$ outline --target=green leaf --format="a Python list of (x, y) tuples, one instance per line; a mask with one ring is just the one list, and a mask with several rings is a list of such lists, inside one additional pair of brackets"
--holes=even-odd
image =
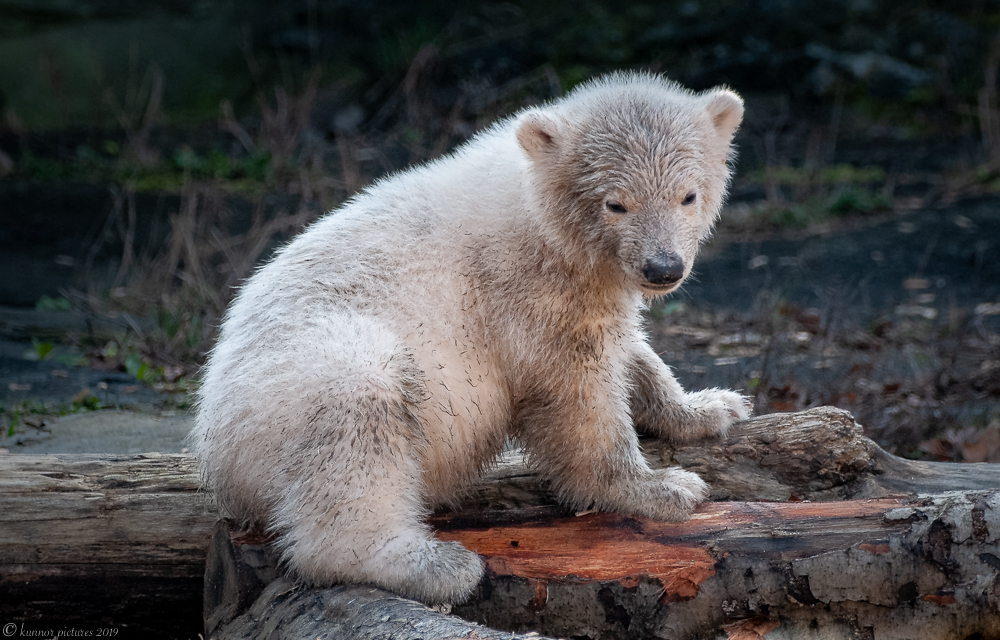
[(20, 409), (14, 411), (14, 413), (11, 419), (11, 423), (8, 430), (7, 436), (11, 437), (15, 435), (15, 427), (19, 424), (21, 415)]
[(124, 364), (128, 373), (137, 378), (141, 379), (140, 374), (145, 372), (146, 365), (139, 354), (135, 352), (131, 352), (127, 357)]
[(73, 401), (72, 406), (74, 412), (89, 411), (95, 411), (101, 409), (102, 405), (99, 399), (95, 396), (91, 394), (79, 400)]
[(44, 342), (40, 342), (34, 339), (33, 338), (32, 343), (35, 351), (38, 356), (39, 360), (45, 360), (51, 353), (54, 347), (53, 343)]
[(52, 298), (46, 295), (42, 295), (36, 303), (35, 307), (37, 311), (72, 311), (72, 303), (64, 297)]

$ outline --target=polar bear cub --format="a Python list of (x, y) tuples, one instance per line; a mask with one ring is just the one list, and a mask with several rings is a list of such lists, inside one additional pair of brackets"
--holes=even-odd
[(232, 304), (205, 369), (193, 441), (205, 482), (230, 516), (274, 530), (287, 567), (307, 583), (323, 585), (341, 581), (371, 583), (429, 603), (463, 601), (483, 575), (480, 557), (455, 542), (438, 541), (424, 520), (434, 506), (452, 503), (511, 438), (524, 445), (530, 460), (564, 504), (670, 520), (684, 519), (708, 491), (697, 475), (675, 468), (652, 471), (641, 456), (635, 428), (678, 440), (717, 435), (750, 412), (743, 396), (715, 389), (686, 394), (648, 343), (639, 317), (645, 301), (680, 287), (717, 218), (728, 182), (731, 141), (744, 113), (741, 98), (725, 88), (695, 94), (657, 75), (620, 73), (588, 82), (558, 101), (525, 111), (488, 129), (446, 157), (384, 179), (308, 228), (247, 281)]

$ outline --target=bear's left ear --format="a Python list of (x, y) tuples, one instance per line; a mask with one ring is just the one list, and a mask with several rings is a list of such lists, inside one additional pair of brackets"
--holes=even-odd
[(532, 160), (536, 161), (552, 153), (558, 148), (560, 132), (557, 122), (542, 114), (536, 112), (525, 114), (520, 118), (516, 128), (516, 136), (519, 143)]
[(715, 89), (708, 94), (707, 110), (719, 135), (729, 142), (742, 120), (744, 109), (743, 100), (733, 91), (726, 89)]

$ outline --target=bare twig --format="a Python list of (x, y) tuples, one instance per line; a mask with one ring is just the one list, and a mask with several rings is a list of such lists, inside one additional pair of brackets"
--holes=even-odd
[(990, 48), (984, 69), (984, 84), (978, 95), (978, 102), (980, 126), (984, 144), (989, 155), (991, 169), (1000, 171), (1000, 109), (998, 105), (997, 74), (1000, 67), (1000, 35), (999, 33)]

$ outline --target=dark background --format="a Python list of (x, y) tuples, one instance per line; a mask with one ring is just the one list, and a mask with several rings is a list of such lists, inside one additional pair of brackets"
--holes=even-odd
[[(0, 327), (12, 353), (28, 350), (43, 364), (57, 357), (68, 367), (120, 372), (183, 407), (232, 291), (275, 246), (379, 176), (447, 152), (499, 117), (561, 95), (586, 78), (618, 68), (659, 71), (696, 90), (727, 83), (747, 99), (736, 179), (718, 231), (684, 292), (650, 307), (653, 342), (687, 387), (731, 386), (752, 396), (760, 413), (834, 403), (852, 410), (876, 440), (901, 455), (953, 460), (1000, 460), (1000, 266), (995, 255), (1000, 237), (1000, 107), (996, 90), (1000, 48), (1000, 2), (779, 1), (589, 2), (220, 1), (0, 0)], [(11, 359), (0, 418), (13, 431), (25, 414), (111, 407), (104, 397), (67, 391), (41, 397), (20, 389)]]

